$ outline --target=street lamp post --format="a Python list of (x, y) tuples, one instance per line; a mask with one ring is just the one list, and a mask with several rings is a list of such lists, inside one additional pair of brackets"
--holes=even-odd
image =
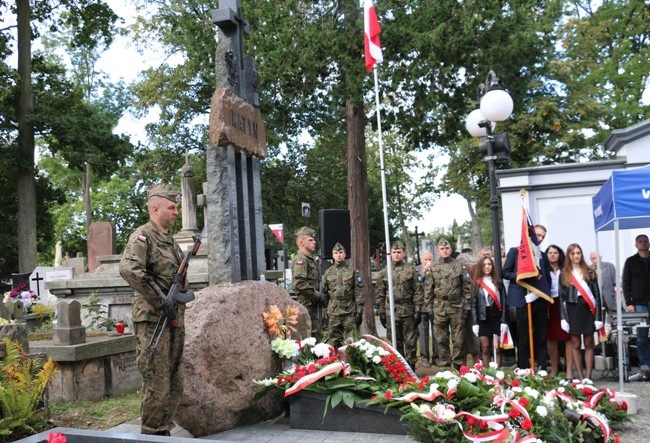
[(502, 278), (500, 226), (498, 213), (499, 203), (497, 194), (496, 171), (496, 164), (504, 163), (508, 161), (510, 151), (507, 133), (493, 134), (496, 122), (503, 121), (510, 117), (513, 109), (513, 101), (509, 94), (499, 87), (499, 80), (493, 71), (489, 71), (485, 83), (478, 86), (477, 99), (480, 105), (480, 109), (476, 109), (469, 114), (466, 121), (466, 128), (472, 136), (479, 138), (479, 147), (484, 156), (484, 160), (488, 167), (490, 194), (490, 207), (492, 214), (493, 246), (494, 260), (498, 276)]

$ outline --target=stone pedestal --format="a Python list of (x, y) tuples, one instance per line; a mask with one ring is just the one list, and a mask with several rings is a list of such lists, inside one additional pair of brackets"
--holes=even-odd
[(81, 323), (81, 305), (79, 301), (75, 300), (63, 300), (58, 302), (56, 307), (57, 315), (57, 325), (53, 330), (53, 341), (54, 345), (64, 346), (85, 343), (86, 339), (86, 332), (85, 328)]
[(96, 401), (101, 399), (135, 391), (141, 387), (141, 378), (137, 369), (135, 353), (135, 337), (132, 333), (119, 336), (91, 337), (87, 343), (65, 346), (55, 345), (51, 342), (45, 341), (32, 342), (32, 353), (44, 353), (58, 364), (59, 370), (54, 376), (46, 394), (50, 402), (89, 401)]

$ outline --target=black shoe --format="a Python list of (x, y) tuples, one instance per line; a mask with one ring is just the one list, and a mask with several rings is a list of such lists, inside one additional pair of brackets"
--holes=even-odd
[(164, 436), (169, 436), (171, 435), (169, 430), (165, 431), (159, 431), (153, 434), (153, 435)]

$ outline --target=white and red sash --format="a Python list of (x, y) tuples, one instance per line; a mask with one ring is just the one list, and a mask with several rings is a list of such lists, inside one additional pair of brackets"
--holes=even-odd
[[(571, 284), (576, 288), (587, 304), (592, 314), (596, 319), (596, 314), (595, 299), (593, 294), (589, 287), (585, 283), (584, 279), (578, 280), (574, 273), (572, 273), (570, 279), (571, 277)], [(606, 332), (603, 325), (598, 331), (599, 341), (602, 342), (607, 341)]]
[(493, 284), (489, 284), (482, 279), (477, 279), (477, 282), (485, 291), (492, 299), (499, 310), (500, 311), (502, 311), (502, 309), (498, 295), (496, 293), (496, 288)]
[(588, 305), (591, 312), (594, 316), (596, 315), (595, 300), (593, 295), (591, 291), (588, 286), (584, 285), (584, 278), (579, 281), (573, 272), (570, 277), (571, 281), (573, 285), (578, 291)]

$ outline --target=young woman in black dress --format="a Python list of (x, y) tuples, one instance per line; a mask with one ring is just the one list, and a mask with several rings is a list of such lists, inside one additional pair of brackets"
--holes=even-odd
[(598, 285), (596, 273), (586, 265), (582, 249), (577, 243), (568, 245), (566, 253), (567, 259), (562, 273), (560, 289), (561, 327), (570, 334), (573, 354), (573, 361), (578, 376), (581, 380), (583, 376), (581, 345), (581, 338), (584, 342), (585, 356), (586, 378), (591, 379), (594, 362), (594, 350), (595, 344), (594, 333), (603, 326), (602, 317), (602, 303)]
[(491, 257), (481, 257), (475, 266), (472, 281), (472, 329), (474, 333), (480, 340), (482, 356), (482, 365), (487, 366), (491, 359), (492, 353), (496, 350), (496, 364), (501, 367), (500, 335), (502, 326), (506, 326), (505, 291), (497, 276), (496, 267)]

